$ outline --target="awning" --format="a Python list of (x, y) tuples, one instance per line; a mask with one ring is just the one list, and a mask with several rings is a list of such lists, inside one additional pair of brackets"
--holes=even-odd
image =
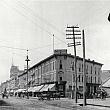
[(14, 92), (25, 92), (27, 90), (25, 89), (19, 89)]
[(36, 86), (34, 87), (32, 92), (38, 92), (45, 86), (43, 85), (39, 86)]
[(28, 90), (28, 92), (33, 92), (34, 87), (30, 87)]
[(10, 92), (14, 92), (14, 90), (10, 90)]
[(40, 91), (41, 92), (50, 90), (48, 91), (52, 91), (55, 90), (54, 86), (55, 88), (55, 84), (48, 84), (44, 86)]

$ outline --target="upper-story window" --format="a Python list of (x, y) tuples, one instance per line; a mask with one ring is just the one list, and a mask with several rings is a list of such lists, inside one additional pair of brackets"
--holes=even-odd
[(98, 75), (100, 75), (100, 67), (98, 70)]
[(92, 82), (92, 75), (91, 77), (91, 84)]
[(92, 73), (92, 65), (91, 67), (91, 75)]
[(81, 72), (81, 64), (79, 62), (79, 72)]
[(72, 62), (72, 71), (74, 71), (74, 62)]
[(78, 78), (79, 80), (80, 83), (80, 74)]
[(83, 71), (83, 63), (82, 65), (82, 73)]
[(54, 66), (54, 61), (53, 64), (53, 71), (55, 69)]
[(88, 66), (87, 64), (86, 70), (86, 74), (88, 74)]
[(82, 77), (82, 83), (83, 81), (83, 75)]
[(86, 81), (88, 84), (88, 76), (86, 76)]
[(96, 76), (95, 78), (95, 84), (96, 82)]
[(58, 68), (62, 69), (62, 61), (60, 59), (60, 67)]
[(100, 77), (98, 77), (98, 84), (100, 84)]
[(51, 72), (51, 61), (49, 64), (49, 69)]
[(96, 66), (95, 68), (95, 76), (96, 74)]

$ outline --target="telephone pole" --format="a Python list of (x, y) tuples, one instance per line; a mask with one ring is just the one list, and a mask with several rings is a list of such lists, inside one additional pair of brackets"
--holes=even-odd
[[(68, 31), (67, 29), (66, 31), (71, 33), (65, 35), (69, 36), (73, 36), (74, 37), (69, 37), (65, 39), (73, 39), (73, 42), (72, 43), (68, 43), (68, 47), (74, 46), (74, 64), (75, 78), (75, 101), (77, 104), (77, 68), (76, 61), (77, 63), (76, 54), (76, 47), (77, 45), (81, 45), (81, 42), (77, 42), (74, 40), (79, 39), (81, 39), (81, 37), (75, 37), (76, 35), (80, 35), (82, 34), (78, 32), (82, 32), (79, 30), (75, 30), (79, 28), (78, 26), (73, 26), (71, 27), (67, 26)], [(72, 100), (73, 98), (73, 76), (74, 72), (73, 71), (72, 78)], [(77, 32), (77, 33), (76, 34), (76, 32)]]
[(82, 34), (83, 38), (82, 37), (83, 43), (83, 98), (84, 102), (83, 100), (83, 106), (87, 105), (86, 104), (86, 77), (85, 64), (85, 39), (84, 30), (82, 30)]
[(54, 33), (53, 35), (53, 55), (54, 53)]
[(27, 54), (25, 62), (26, 60), (27, 64), (27, 99), (29, 99), (28, 88), (28, 62), (30, 61), (28, 57), (28, 51), (27, 49)]

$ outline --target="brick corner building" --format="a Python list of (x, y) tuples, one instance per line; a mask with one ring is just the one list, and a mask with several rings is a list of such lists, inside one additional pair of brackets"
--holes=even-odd
[[(54, 50), (54, 54), (41, 61), (30, 68), (29, 67), (28, 76), (28, 83), (26, 81), (27, 81), (27, 74), (25, 71), (24, 73), (19, 75), (18, 77), (19, 81), (19, 84), (20, 88), (26, 88), (28, 84), (28, 87), (33, 87), (39, 85), (51, 84), (55, 84), (55, 90), (58, 91), (62, 92), (62, 93), (65, 97), (65, 93), (70, 92), (72, 88), (72, 74), (73, 74), (73, 84), (75, 85), (75, 79), (74, 76), (75, 76), (74, 69), (70, 67), (75, 64), (74, 63), (74, 55), (68, 54), (66, 49), (62, 49), (60, 50)], [(89, 58), (88, 61), (86, 58), (86, 78), (87, 94), (88, 96), (91, 94), (96, 92), (98, 88), (101, 83), (101, 75), (100, 75), (102, 64), (95, 61), (93, 60), (92, 62)], [(77, 56), (77, 79), (78, 87), (77, 87), (79, 92), (82, 92), (83, 88), (83, 58)], [(74, 88), (76, 87), (74, 85), (73, 89)]]

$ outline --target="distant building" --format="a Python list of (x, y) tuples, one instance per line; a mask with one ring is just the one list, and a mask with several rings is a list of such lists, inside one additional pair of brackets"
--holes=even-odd
[(0, 89), (1, 87), (1, 92), (4, 92), (5, 88), (8, 92), (10, 89), (10, 80), (8, 80), (6, 81), (2, 83), (1, 82)]
[[(27, 72), (23, 72), (25, 73), (19, 75), (19, 84), (20, 88), (26, 88), (28, 84), (28, 88), (29, 87), (44, 84), (55, 83), (56, 90), (61, 91), (63, 91), (65, 95), (66, 90), (67, 91), (71, 91), (72, 85), (72, 74), (73, 76), (73, 82), (75, 86), (75, 77), (74, 68), (71, 67), (74, 66), (74, 56), (70, 54), (67, 54), (67, 50), (65, 49), (62, 50), (55, 50), (53, 55), (50, 56), (36, 64), (30, 68), (29, 67), (28, 76), (28, 83), (27, 82)], [(91, 61), (90, 59), (87, 60), (86, 58), (86, 80), (87, 90), (87, 94), (94, 93), (95, 93), (98, 87), (101, 83), (101, 74), (100, 76), (102, 64), (94, 61), (95, 60)], [(83, 90), (83, 58), (77, 56), (77, 76), (78, 90), (81, 91)], [(75, 87), (76, 86), (72, 87), (75, 88)]]
[(22, 74), (24, 71), (23, 70), (19, 70), (18, 66), (16, 66), (12, 65), (10, 71), (10, 90), (15, 90), (19, 88), (19, 82), (18, 75)]

